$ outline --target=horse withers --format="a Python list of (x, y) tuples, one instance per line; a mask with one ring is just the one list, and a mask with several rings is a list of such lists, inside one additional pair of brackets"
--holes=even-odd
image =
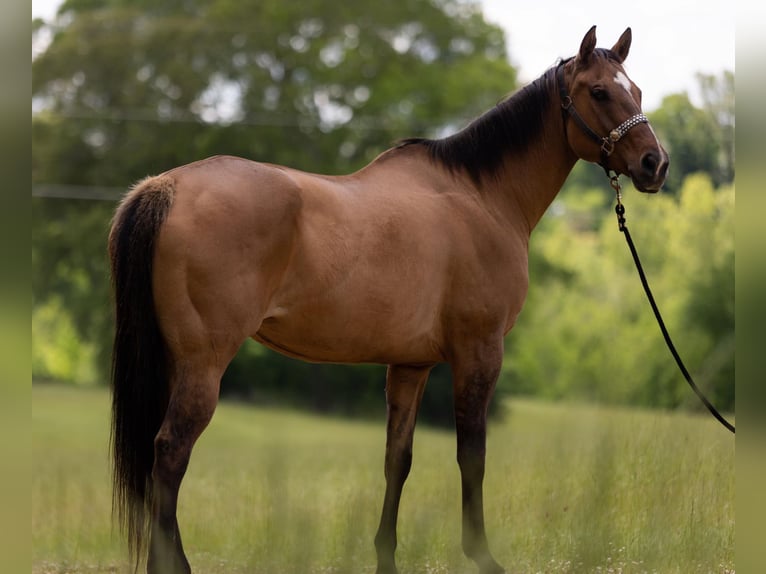
[(116, 312), (113, 360), (113, 452), (114, 506), (137, 562), (148, 547), (148, 573), (185, 573), (191, 570), (184, 553), (176, 515), (179, 488), (194, 444), (215, 412), (222, 373), (247, 337), (287, 355), (315, 362), (386, 364), (387, 436), (385, 454), (386, 488), (376, 542), (378, 573), (395, 573), (396, 524), (401, 491), (411, 466), (413, 434), (418, 409), (431, 368), (446, 361), (453, 372), (458, 461), (462, 480), (462, 547), (483, 574), (503, 571), (490, 552), (484, 525), (482, 487), (485, 465), (486, 416), (503, 358), (503, 342), (521, 310), (528, 287), (528, 243), (532, 231), (578, 159), (599, 163), (606, 169), (629, 176), (640, 191), (656, 192), (665, 179), (669, 159), (641, 111), (641, 93), (622, 68), (632, 42), (629, 28), (611, 49), (596, 48), (595, 26), (585, 35), (577, 55), (557, 65), (455, 134), (443, 139), (409, 139), (386, 151), (361, 170), (346, 176), (330, 177), (224, 155), (185, 165), (139, 182), (124, 198), (114, 217), (109, 242)]

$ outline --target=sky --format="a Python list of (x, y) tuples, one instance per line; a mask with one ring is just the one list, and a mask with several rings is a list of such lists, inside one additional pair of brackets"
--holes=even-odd
[(559, 57), (569, 57), (576, 53), (585, 34), (592, 25), (597, 25), (598, 46), (610, 48), (627, 27), (631, 27), (633, 40), (630, 53), (625, 63), (626, 72), (643, 91), (643, 109), (650, 111), (660, 106), (663, 96), (686, 91), (696, 104), (697, 73), (720, 75), (724, 70), (735, 71), (735, 3), (729, 0), (648, 0), (607, 2), (595, 0), (534, 1), (528, 0), (482, 0), (486, 19), (505, 28), (511, 62), (519, 69), (520, 80), (525, 83), (538, 77)]
[[(650, 112), (660, 106), (663, 96), (686, 91), (697, 105), (697, 72), (718, 75), (725, 70), (735, 71), (735, 4), (730, 0), (650, 0), (605, 2), (597, 0), (480, 0), (487, 20), (501, 26), (505, 31), (511, 63), (519, 69), (519, 79), (523, 83), (533, 80), (540, 75), (560, 57), (569, 57), (576, 53), (585, 34), (592, 25), (597, 25), (598, 46), (611, 47), (627, 27), (632, 27), (633, 41), (630, 54), (625, 63), (626, 72), (643, 91), (643, 109)], [(62, 0), (32, 0), (32, 16), (51, 19)]]

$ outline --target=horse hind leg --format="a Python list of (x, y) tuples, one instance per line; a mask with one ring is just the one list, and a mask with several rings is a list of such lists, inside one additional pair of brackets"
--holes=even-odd
[(206, 362), (198, 356), (192, 360), (178, 361), (171, 376), (169, 404), (162, 424), (154, 442), (155, 454), (152, 478), (154, 491), (147, 572), (151, 574), (189, 574), (191, 569), (184, 552), (177, 520), (177, 509), (179, 488), (188, 465), (193, 446), (212, 418), (217, 404), (221, 377), (223, 370), (210, 362)]

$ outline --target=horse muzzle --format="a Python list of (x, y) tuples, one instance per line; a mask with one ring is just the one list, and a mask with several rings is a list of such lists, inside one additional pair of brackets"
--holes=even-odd
[(655, 193), (660, 190), (666, 179), (669, 166), (669, 158), (667, 153), (662, 146), (658, 146), (658, 148), (647, 152), (642, 155), (637, 166), (629, 168), (629, 175), (634, 185), (639, 191), (647, 193)]

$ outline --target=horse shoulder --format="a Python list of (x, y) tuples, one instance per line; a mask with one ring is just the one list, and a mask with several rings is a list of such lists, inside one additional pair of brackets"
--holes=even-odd
[(445, 333), (482, 333), (491, 336), (507, 333), (513, 325), (523, 306), (528, 287), (528, 236), (521, 227), (510, 225), (485, 206), (480, 197), (463, 197), (455, 201), (450, 211), (456, 213), (451, 218), (450, 249), (452, 253), (449, 272), (451, 278), (445, 308)]

